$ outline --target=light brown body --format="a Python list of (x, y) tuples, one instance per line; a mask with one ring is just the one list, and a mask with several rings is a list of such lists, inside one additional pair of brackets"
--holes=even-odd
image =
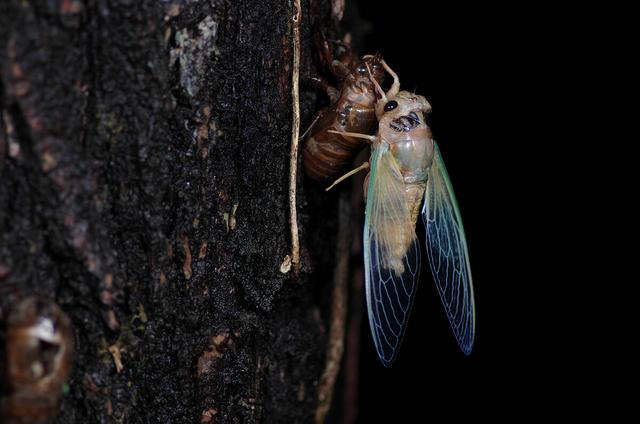
[[(336, 178), (351, 162), (354, 157), (366, 144), (362, 139), (345, 135), (338, 133), (349, 132), (369, 134), (374, 130), (376, 123), (375, 109), (376, 95), (375, 88), (370, 75), (378, 81), (382, 81), (384, 74), (379, 56), (366, 56), (360, 61), (354, 61), (347, 66), (342, 61), (333, 60), (332, 69), (334, 73), (344, 78), (340, 92), (322, 82), (332, 101), (331, 107), (322, 112), (310, 135), (304, 142), (302, 155), (305, 173), (316, 181), (327, 181)], [(349, 53), (349, 58), (353, 61), (353, 56)], [(371, 70), (370, 74), (367, 68)]]
[[(406, 213), (400, 213), (394, 217), (385, 215), (382, 221), (374, 223), (382, 249), (388, 256), (386, 261), (398, 276), (404, 271), (403, 259), (415, 237), (415, 230), (418, 216), (420, 213), (427, 180), (427, 174), (433, 158), (434, 146), (431, 131), (425, 121), (425, 115), (430, 112), (431, 107), (424, 97), (403, 91), (387, 99), (387, 105), (392, 101), (398, 103), (394, 109), (387, 111), (382, 110), (377, 138), (373, 148), (379, 148), (382, 143), (387, 144), (393, 160), (390, 165), (384, 163), (377, 166), (390, 166), (396, 168), (391, 177), (395, 180), (405, 202)], [(378, 173), (382, 172), (379, 168)]]
[[(373, 210), (369, 217), (371, 229), (379, 246), (382, 261), (386, 268), (393, 269), (398, 276), (404, 272), (403, 259), (415, 237), (415, 228), (425, 192), (428, 172), (433, 160), (434, 152), (434, 144), (431, 131), (426, 122), (426, 116), (431, 110), (431, 106), (424, 97), (400, 90), (399, 81), (396, 74), (382, 61), (383, 68), (393, 76), (395, 82), (385, 94), (377, 83), (373, 81), (381, 98), (376, 105), (376, 115), (379, 121), (378, 133), (373, 137), (362, 134), (346, 133), (341, 134), (372, 141), (372, 158), (378, 149), (389, 149), (379, 157), (376, 167), (376, 181), (373, 187), (376, 192), (376, 207), (387, 212)], [(368, 192), (369, 174), (365, 180), (365, 197), (372, 194)]]
[(460, 215), (447, 173), (425, 118), (432, 108), (424, 97), (400, 90), (397, 76), (383, 61), (383, 66), (394, 78), (393, 86), (385, 94), (376, 83), (381, 99), (376, 104), (376, 115), (379, 120), (379, 130), (375, 137), (351, 133), (343, 134), (372, 142), (371, 165), (361, 166), (338, 179), (336, 183), (361, 170), (371, 168), (369, 176), (363, 241), (366, 302), (373, 341), (382, 364), (388, 368), (397, 356), (419, 277), (421, 251), (415, 232), (418, 214), (422, 215), (425, 223), (427, 255), (433, 276), (450, 323), (460, 347), (467, 356), (471, 351), (475, 329), (475, 311), (473, 291), (466, 241)]

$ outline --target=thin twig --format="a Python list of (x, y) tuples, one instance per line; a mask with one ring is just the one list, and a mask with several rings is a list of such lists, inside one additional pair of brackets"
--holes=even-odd
[(351, 234), (350, 199), (348, 191), (343, 191), (340, 196), (339, 205), (339, 221), (334, 272), (330, 329), (326, 357), (325, 369), (320, 381), (318, 391), (318, 406), (316, 410), (315, 419), (317, 424), (323, 423), (330, 408), (332, 401), (335, 384), (339, 372), (344, 350), (345, 326), (347, 306), (347, 295)]
[(300, 0), (294, 0), (294, 9), (292, 18), (293, 38), (293, 61), (292, 84), (292, 95), (293, 117), (289, 183), (289, 198), (291, 237), (292, 247), (291, 260), (294, 269), (294, 273), (298, 273), (300, 269), (300, 253), (297, 217), (296, 194), (298, 151), (300, 123), (299, 94), (300, 41), (300, 32), (301, 10)]

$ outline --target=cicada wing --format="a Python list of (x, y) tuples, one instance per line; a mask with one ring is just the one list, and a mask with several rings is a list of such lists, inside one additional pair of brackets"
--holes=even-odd
[(389, 367), (397, 356), (416, 290), (420, 266), (420, 247), (415, 234), (415, 228), (407, 229), (406, 226), (411, 224), (409, 208), (404, 197), (404, 185), (397, 162), (388, 150), (388, 145), (383, 143), (372, 152), (372, 162), (369, 180), (364, 231), (365, 283), (368, 313), (371, 330), (377, 352), (383, 365)]
[(433, 164), (429, 172), (425, 197), (422, 213), (423, 220), (426, 231), (426, 244), (431, 270), (449, 321), (461, 350), (467, 355), (471, 353), (475, 330), (475, 307), (472, 280), (466, 238), (458, 205), (438, 146), (434, 142), (435, 148)]

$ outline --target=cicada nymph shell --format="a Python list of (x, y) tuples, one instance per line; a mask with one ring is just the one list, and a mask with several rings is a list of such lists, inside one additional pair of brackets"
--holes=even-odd
[(353, 132), (368, 134), (374, 132), (377, 124), (375, 113), (376, 91), (371, 76), (381, 83), (384, 77), (380, 55), (367, 55), (361, 60), (357, 60), (347, 45), (345, 57), (349, 58), (347, 63), (333, 59), (331, 69), (343, 81), (339, 92), (325, 83), (322, 84), (332, 100), (332, 105), (320, 114), (318, 121), (304, 142), (302, 154), (305, 173), (314, 180), (324, 182), (334, 179), (341, 174), (359, 152), (365, 147), (366, 143), (361, 139), (334, 133), (330, 131)]

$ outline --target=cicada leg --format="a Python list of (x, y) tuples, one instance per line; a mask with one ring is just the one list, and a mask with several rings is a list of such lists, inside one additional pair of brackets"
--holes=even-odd
[(331, 104), (335, 103), (338, 99), (340, 93), (338, 89), (334, 87), (324, 78), (320, 76), (315, 75), (315, 76), (308, 77), (308, 81), (313, 85), (321, 89), (326, 92), (330, 100)]
[(394, 80), (390, 89), (385, 93), (381, 87), (378, 82), (373, 76), (370, 68), (367, 63), (367, 68), (370, 78), (382, 100), (379, 104), (383, 105), (387, 102), (387, 98), (393, 98), (398, 94), (400, 87), (399, 79), (396, 73), (388, 66), (384, 60), (380, 60), (385, 70), (392, 76)]
[[(400, 90), (400, 86), (399, 79), (396, 73), (388, 66), (384, 60), (380, 60), (384, 68), (393, 78), (393, 83), (390, 89), (387, 91), (386, 96), (392, 98), (396, 96)], [(379, 89), (379, 86), (373, 77), (372, 79)]]
[(325, 111), (320, 111), (309, 126), (300, 137), (300, 140), (304, 140), (308, 133), (312, 130), (323, 115)]
[[(316, 47), (319, 53), (320, 61), (322, 65), (330, 70), (337, 78), (342, 79), (346, 78), (350, 71), (349, 66), (354, 60), (354, 53), (349, 43), (345, 41), (327, 39), (325, 35), (321, 32), (317, 32), (315, 36)], [(334, 45), (338, 46), (343, 50), (336, 55), (334, 53)]]
[(368, 162), (364, 162), (363, 164), (356, 168), (350, 171), (344, 175), (338, 178), (332, 185), (328, 187), (325, 191), (328, 191), (336, 185), (349, 177), (354, 175), (362, 170), (366, 170), (369, 169), (369, 164)]
[(330, 133), (339, 134), (345, 136), (364, 139), (370, 141), (368, 142), (373, 142), (378, 138), (375, 136), (351, 132), (345, 132), (333, 130), (326, 130)]
[(335, 59), (331, 62), (330, 68), (331, 72), (336, 76), (341, 79), (343, 79), (347, 77), (350, 71), (348, 66), (339, 60)]
[(363, 184), (363, 195), (365, 203), (366, 203), (368, 194), (369, 183), (370, 173), (368, 173), (365, 177)]

